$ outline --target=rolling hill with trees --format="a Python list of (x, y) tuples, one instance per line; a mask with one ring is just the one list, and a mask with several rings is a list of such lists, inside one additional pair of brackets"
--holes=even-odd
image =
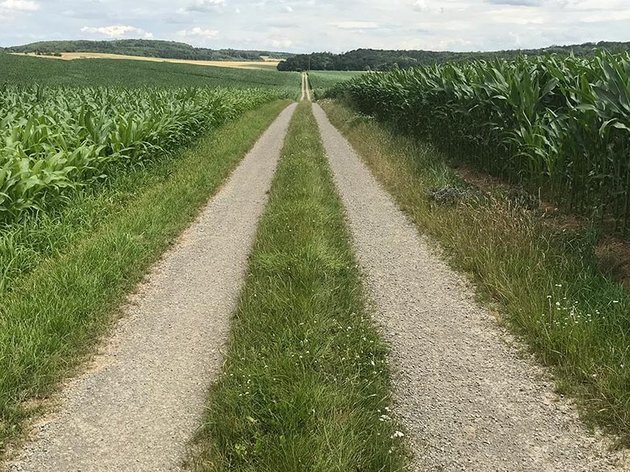
[(622, 52), (630, 50), (630, 43), (608, 42), (600, 42), (566, 46), (556, 46), (540, 49), (518, 50), (508, 50), (492, 52), (445, 52), (417, 50), (388, 50), (358, 49), (341, 54), (327, 53), (329, 52), (295, 55), (278, 64), (278, 70), (285, 71), (326, 70), (345, 70), (349, 71), (405, 69), (410, 67), (437, 64), (448, 62), (461, 62), (473, 59), (513, 58), (522, 55), (533, 55), (552, 54), (585, 56), (592, 55), (596, 49), (603, 49), (613, 52)]
[(27, 53), (45, 55), (58, 55), (65, 52), (79, 52), (104, 53), (148, 57), (156, 57), (170, 59), (199, 60), (260, 60), (261, 56), (267, 56), (279, 59), (288, 59), (291, 54), (281, 52), (265, 51), (249, 51), (229, 49), (222, 49), (216, 50), (204, 48), (198, 48), (185, 43), (170, 41), (138, 39), (126, 39), (122, 40), (98, 41), (83, 40), (53, 41), (36, 42), (24, 45), (5, 48), (4, 51), (10, 53)]

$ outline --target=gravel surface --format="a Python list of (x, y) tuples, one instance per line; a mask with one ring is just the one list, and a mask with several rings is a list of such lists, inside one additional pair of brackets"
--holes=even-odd
[(446, 471), (593, 471), (630, 470), (627, 460), (619, 453), (610, 452), (605, 442), (590, 435), (580, 423), (573, 407), (553, 394), (553, 387), (542, 369), (522, 354), (513, 338), (499, 327), (495, 319), (475, 303), (472, 289), (446, 265), (396, 206), (392, 199), (379, 185), (342, 135), (331, 125), (322, 109), (315, 104), (314, 110), (344, 205), (358, 256), (375, 309), (375, 315), (392, 347), (397, 414), (407, 429), (415, 456), (413, 470)]
[(306, 73), (304, 74), (305, 80), (305, 86), (306, 100), (310, 101), (312, 100), (311, 93), (311, 87), (309, 79), (308, 73)]
[(9, 471), (61, 472), (164, 471), (179, 470), (186, 444), (200, 423), (210, 382), (221, 366), (221, 350), (228, 336), (230, 316), (235, 305), (245, 274), (248, 254), (253, 243), (258, 220), (263, 210), (291, 116), (295, 108), (294, 104), (285, 110), (266, 132), (194, 223), (157, 265), (130, 301), (123, 317), (110, 340), (90, 371), (69, 383), (62, 394), (60, 411), (36, 427), (33, 443), (25, 447)]
[(308, 100), (306, 101), (311, 101), (311, 92), (308, 74), (304, 71), (301, 76), (301, 101)]

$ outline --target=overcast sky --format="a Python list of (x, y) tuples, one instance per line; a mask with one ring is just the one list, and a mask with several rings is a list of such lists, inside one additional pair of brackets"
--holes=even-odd
[(42, 40), (67, 39), (88, 39), (147, 38), (175, 40), (209, 48), (269, 49), (293, 52), (327, 51), (340, 52), (362, 47), (408, 49), (455, 50), (464, 51), (527, 48), (605, 40), (630, 41), (630, 0), (301, 0), (0, 0), (0, 46), (7, 46)]

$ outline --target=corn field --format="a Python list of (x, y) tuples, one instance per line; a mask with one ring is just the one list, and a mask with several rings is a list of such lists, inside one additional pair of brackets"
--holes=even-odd
[(195, 88), (170, 89), (146, 88), (129, 90), (103, 87), (25, 87), (6, 85), (0, 87), (0, 222), (13, 221), (25, 213), (39, 211), (61, 203), (70, 197), (73, 191), (97, 184), (107, 178), (108, 174), (122, 167), (143, 165), (154, 156), (171, 152), (207, 130), (277, 96), (274, 91)]
[(396, 128), (433, 142), (455, 159), (470, 163), (490, 173), (507, 178), (549, 198), (562, 207), (612, 223), (615, 229), (629, 233), (630, 227), (630, 54), (617, 55), (601, 52), (595, 58), (559, 57), (522, 57), (517, 60), (475, 61), (463, 64), (450, 64), (385, 73), (365, 74), (351, 81), (340, 84), (330, 92), (334, 96), (344, 96), (361, 111), (393, 123)]

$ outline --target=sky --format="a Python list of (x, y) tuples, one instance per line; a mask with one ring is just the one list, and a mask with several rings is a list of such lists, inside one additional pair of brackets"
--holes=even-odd
[(0, 0), (0, 46), (18, 45), (41, 40), (149, 38), (182, 41), (199, 47), (273, 50), (292, 52), (330, 51), (341, 52), (359, 48), (479, 51), (540, 47), (598, 41), (630, 41), (630, 0), (311, 0)]

